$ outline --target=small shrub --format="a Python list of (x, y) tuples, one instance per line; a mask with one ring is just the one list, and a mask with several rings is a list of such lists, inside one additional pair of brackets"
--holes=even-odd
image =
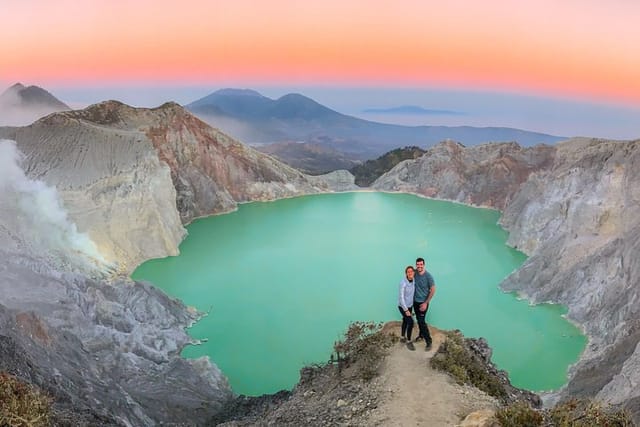
[(501, 409), (496, 413), (496, 417), (501, 426), (506, 427), (534, 427), (541, 426), (544, 420), (543, 415), (538, 410), (534, 409), (525, 402), (520, 401)]
[(354, 322), (349, 327), (343, 340), (339, 341), (334, 344), (334, 352), (331, 357), (331, 362), (337, 363), (340, 371), (345, 368), (355, 364), (357, 372), (362, 379), (369, 380), (377, 375), (383, 359), (386, 354), (386, 350), (394, 343), (394, 337), (380, 332), (382, 325), (371, 322)]
[(469, 350), (465, 347), (464, 339), (460, 333), (454, 332), (446, 332), (447, 338), (438, 351), (431, 360), (432, 367), (449, 373), (460, 384), (468, 383), (489, 394), (500, 399), (505, 398), (507, 394), (499, 379), (488, 373), (481, 362), (475, 358)]
[(4, 372), (0, 372), (0, 426), (8, 425), (18, 427), (33, 427), (49, 425), (51, 406), (51, 399), (43, 394), (32, 386), (20, 381), (15, 377)]
[(559, 404), (550, 410), (550, 417), (554, 425), (561, 427), (633, 427), (634, 425), (630, 415), (626, 411), (614, 409), (592, 401), (572, 399)]

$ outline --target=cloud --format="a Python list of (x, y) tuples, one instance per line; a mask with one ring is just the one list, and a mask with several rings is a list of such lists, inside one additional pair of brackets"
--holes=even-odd
[(0, 103), (0, 126), (21, 126), (28, 125), (41, 118), (55, 112), (51, 108), (45, 107), (30, 107), (28, 108), (4, 103)]

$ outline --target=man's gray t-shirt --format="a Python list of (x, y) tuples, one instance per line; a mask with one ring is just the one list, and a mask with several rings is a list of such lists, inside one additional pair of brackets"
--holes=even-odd
[(415, 286), (414, 297), (414, 301), (420, 303), (425, 302), (430, 292), (432, 286), (434, 286), (434, 279), (428, 271), (425, 271), (425, 274), (421, 275), (416, 272), (414, 279)]

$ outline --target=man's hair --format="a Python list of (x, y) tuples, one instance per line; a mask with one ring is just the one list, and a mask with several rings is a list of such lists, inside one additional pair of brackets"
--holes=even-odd
[(420, 257), (416, 259), (416, 263), (421, 262), (425, 263), (425, 262), (424, 258)]
[(415, 273), (415, 271), (414, 267), (409, 265), (409, 267), (408, 265), (405, 269), (405, 275), (409, 269), (413, 270)]

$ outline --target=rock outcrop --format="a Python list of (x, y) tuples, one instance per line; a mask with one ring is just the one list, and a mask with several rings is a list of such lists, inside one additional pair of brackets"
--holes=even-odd
[(194, 310), (188, 310), (181, 302), (169, 298), (151, 285), (124, 280), (109, 283), (79, 275), (50, 270), (34, 257), (8, 253), (1, 249), (0, 293), (3, 297), (0, 306), (0, 371), (7, 371), (42, 389), (54, 398), (54, 413), (68, 425), (124, 425), (149, 426), (164, 422), (181, 423), (187, 418), (200, 425), (216, 414), (233, 396), (223, 374), (206, 359), (188, 360), (179, 356), (182, 348), (192, 341), (184, 329), (199, 317)]
[(574, 367), (568, 384), (558, 396), (592, 396), (616, 404), (625, 404), (635, 415), (637, 421), (640, 416), (640, 308), (640, 261), (640, 218), (637, 214), (640, 207), (640, 141), (628, 142), (576, 139), (558, 145), (554, 165), (544, 172), (530, 178), (504, 212), (501, 222), (510, 233), (509, 243), (531, 255), (520, 269), (505, 280), (502, 286), (507, 290), (517, 290), (535, 302), (552, 301), (561, 303), (569, 307), (568, 317), (583, 327), (590, 341), (578, 364)]
[(523, 266), (502, 283), (503, 289), (517, 291), (535, 302), (553, 301), (569, 306), (568, 318), (582, 326), (589, 338), (589, 346), (571, 371), (568, 385), (549, 400), (571, 396), (592, 397), (627, 407), (638, 421), (640, 417), (640, 289), (640, 219), (637, 215), (640, 201), (640, 141), (622, 142), (587, 139), (572, 139), (553, 147), (539, 146), (525, 149), (513, 144), (492, 144), (468, 148), (452, 143), (443, 143), (418, 159), (403, 162), (377, 180), (372, 187), (380, 190), (409, 192), (503, 210), (501, 223), (510, 233), (508, 243), (530, 256)]
[(406, 192), (436, 198), (456, 201), (473, 205), (499, 209), (503, 209), (532, 173), (552, 165), (555, 148), (542, 145), (524, 149), (515, 143), (484, 144), (466, 148), (461, 144), (451, 141), (446, 141), (430, 149), (422, 156), (415, 160), (406, 160), (395, 166), (392, 170), (378, 178), (371, 186), (376, 190)]

